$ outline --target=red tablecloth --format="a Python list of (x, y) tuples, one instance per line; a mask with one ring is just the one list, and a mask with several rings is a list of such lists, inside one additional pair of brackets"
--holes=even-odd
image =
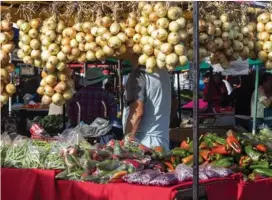
[[(26, 169), (11, 169), (1, 168), (1, 175), (2, 182), (1, 187), (1, 199), (4, 200), (81, 200), (148, 200), (152, 199), (161, 200), (172, 200), (175, 196), (177, 192), (177, 189), (191, 187), (192, 182), (186, 182), (170, 187), (162, 187), (142, 186), (124, 183), (101, 184), (97, 184), (86, 182), (82, 182), (59, 180), (55, 180), (56, 171), (50, 170)], [(247, 183), (241, 182), (241, 175), (234, 175), (232, 178), (212, 179), (200, 182), (205, 185), (207, 194), (209, 200), (249, 200), (253, 199), (272, 200), (272, 179), (266, 179)]]

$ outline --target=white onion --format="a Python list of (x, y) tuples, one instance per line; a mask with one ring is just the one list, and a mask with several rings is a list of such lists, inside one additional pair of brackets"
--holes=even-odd
[(269, 33), (272, 33), (272, 21), (268, 21), (270, 22), (266, 23), (265, 27), (265, 31)]
[(134, 43), (138, 43), (137, 44), (141, 42), (141, 35), (139, 34), (135, 34), (133, 37), (133, 38)]
[(148, 34), (151, 35), (153, 31), (154, 32), (156, 30), (156, 26), (153, 22), (151, 25), (150, 23), (147, 29)]
[(169, 30), (172, 32), (178, 32), (181, 28), (181, 27), (178, 22), (174, 21), (173, 21), (169, 23)]
[(116, 36), (114, 36), (110, 38), (108, 42), (109, 47), (114, 48), (112, 49), (117, 49), (121, 47), (122, 43), (120, 39)]
[(48, 50), (51, 55), (57, 55), (60, 50), (59, 46), (57, 44), (53, 43), (48, 46)]
[(168, 40), (167, 38), (168, 43), (173, 44), (171, 45), (175, 45), (179, 43), (180, 41), (180, 37), (178, 33), (176, 32), (171, 32), (168, 36)]
[(166, 62), (166, 64), (173, 66), (175, 66), (176, 65), (178, 61), (178, 56), (174, 53), (170, 53), (172, 54), (167, 55), (165, 60)]
[(149, 21), (152, 22), (156, 22), (157, 21), (159, 17), (157, 16), (156, 11), (155, 13), (154, 11), (150, 13), (149, 16)]
[(263, 50), (268, 53), (271, 52), (272, 52), (272, 41), (265, 41), (263, 46)]
[(29, 55), (32, 49), (31, 48), (29, 45), (24, 45), (22, 49), (25, 54), (28, 55)]
[(182, 13), (182, 9), (179, 7), (170, 7), (168, 10), (168, 11), (167, 15), (169, 19), (174, 20), (179, 19), (177, 18), (181, 17)]
[(48, 58), (48, 62), (53, 65), (56, 65), (59, 61), (57, 57), (55, 56), (51, 56)]
[(231, 28), (231, 23), (229, 22), (224, 22), (222, 25), (222, 30), (226, 32), (230, 30)]
[(34, 61), (32, 57), (30, 56), (26, 56), (23, 58), (23, 62), (26, 64), (32, 65)]
[(153, 54), (154, 50), (151, 45), (147, 44), (143, 46), (143, 53), (147, 55), (147, 56), (151, 56)]
[(61, 50), (62, 50), (63, 53), (67, 54), (71, 53), (72, 49), (73, 48), (69, 45), (64, 45), (66, 46), (63, 46)]
[(147, 27), (149, 24), (150, 23), (148, 17), (144, 16), (141, 16), (139, 19), (140, 25), (143, 26)]
[(129, 48), (133, 47), (134, 43), (133, 39), (131, 38), (129, 38), (126, 43), (126, 46)]
[(99, 36), (103, 36), (107, 31), (108, 33), (108, 29), (105, 27), (99, 27), (98, 30), (98, 32), (97, 32)]
[(32, 50), (30, 55), (31, 55), (32, 58), (37, 58), (35, 59), (40, 58), (41, 54), (41, 51), (39, 50)]
[(102, 51), (104, 50), (98, 49), (95, 53), (96, 58), (99, 60), (101, 60), (105, 59), (105, 53)]
[(153, 57), (148, 57), (146, 60), (146, 69), (151, 69), (151, 70), (155, 68), (156, 66), (156, 61), (155, 57), (151, 56)]
[(165, 17), (167, 15), (167, 11), (168, 11), (166, 7), (167, 6), (161, 5), (160, 5), (156, 7), (156, 4), (154, 10), (155, 11), (158, 17)]
[(258, 53), (258, 57), (262, 62), (266, 62), (268, 59), (268, 54), (264, 51), (259, 51)]
[(185, 54), (185, 49), (184, 45), (180, 44), (178, 44), (174, 46), (174, 51), (177, 55), (181, 56)]
[(139, 57), (138, 62), (140, 65), (145, 65), (146, 63), (147, 58), (148, 60), (148, 56), (144, 54), (143, 54)]
[(76, 57), (78, 57), (80, 54), (81, 53), (79, 49), (77, 48), (72, 48), (71, 54)]
[(141, 26), (141, 32), (140, 30), (141, 35), (148, 35), (148, 31), (147, 27)]
[(156, 23), (156, 26), (159, 28), (163, 29), (167, 29), (169, 25), (169, 22), (167, 18), (159, 18)]
[(24, 35), (23, 37), (22, 35), (21, 41), (23, 44), (28, 45), (30, 44), (31, 39), (29, 35)]
[(149, 15), (153, 10), (153, 9), (152, 5), (147, 3), (147, 4), (144, 5), (142, 9), (142, 10), (145, 15)]
[(158, 29), (157, 32), (156, 40), (157, 39), (161, 40), (159, 41), (163, 41), (167, 40), (168, 34), (168, 32), (164, 29)]
[(52, 42), (56, 39), (56, 35), (55, 31), (51, 30), (47, 31), (45, 34), (45, 36), (48, 37), (51, 42)]
[(18, 58), (22, 59), (22, 58), (26, 56), (22, 49), (19, 49), (17, 53)]
[(126, 45), (122, 44), (120, 48), (117, 49), (115, 53), (117, 54), (115, 55), (121, 55), (125, 53), (126, 53), (127, 50)]
[(164, 69), (166, 67), (166, 63), (162, 61), (157, 59), (156, 62), (158, 68), (160, 69)]
[(117, 37), (122, 41), (120, 42), (125, 43), (128, 39), (127, 35), (125, 33), (121, 32), (117, 34)]
[(106, 56), (110, 56), (114, 55), (114, 49), (110, 47), (107, 45), (106, 44), (103, 48), (103, 52), (104, 52)]
[(262, 32), (265, 31), (265, 25), (262, 23), (257, 23), (257, 30), (258, 32)]
[(187, 31), (184, 29), (183, 29), (179, 31), (179, 33), (181, 41), (185, 41), (187, 39), (188, 35)]
[(143, 45), (149, 44), (149, 36), (142, 36), (141, 38), (141, 42), (139, 42)]
[(73, 48), (78, 47), (78, 41), (76, 39), (72, 39), (70, 42), (70, 46)]
[(173, 50), (173, 46), (171, 44), (167, 43), (163, 43), (161, 46), (160, 51), (165, 54), (167, 55), (171, 53)]
[(105, 35), (102, 36), (103, 40), (108, 41), (112, 36), (112, 35), (109, 31), (103, 34)]
[(89, 33), (91, 30), (93, 24), (90, 22), (84, 22), (82, 25), (82, 31), (86, 33)]
[(183, 56), (179, 56), (179, 64), (182, 66), (184, 66), (186, 63), (187, 65), (188, 59), (186, 56), (182, 55)]
[(107, 28), (111, 26), (112, 22), (111, 17), (107, 16), (104, 16), (101, 21), (103, 26)]
[(141, 27), (143, 27), (139, 24), (137, 24), (134, 29), (135, 29), (136, 32), (139, 33), (141, 32)]
[(129, 17), (126, 22), (127, 26), (132, 28), (136, 26), (137, 22), (138, 21), (134, 18)]
[(27, 33), (30, 29), (31, 28), (29, 23), (27, 22), (23, 22), (20, 26), (20, 30), (24, 32), (25, 33)]
[(7, 42), (8, 40), (8, 38), (6, 34), (1, 32), (0, 35), (0, 44), (3, 44)]
[(78, 43), (84, 43), (85, 41), (85, 34), (83, 32), (79, 32), (76, 34), (76, 38), (75, 38)]
[(59, 51), (57, 55), (57, 57), (59, 61), (64, 62), (67, 58), (65, 53), (61, 51)]
[(120, 29), (121, 29), (120, 25), (116, 22), (115, 22), (111, 24), (110, 29), (110, 31), (113, 35), (117, 35), (115, 34), (119, 33)]

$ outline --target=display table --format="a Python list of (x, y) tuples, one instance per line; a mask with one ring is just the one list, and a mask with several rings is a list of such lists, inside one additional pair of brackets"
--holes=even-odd
[[(1, 187), (1, 199), (4, 200), (66, 200), (148, 200), (152, 199), (161, 200), (184, 199), (183, 191), (185, 191), (192, 188), (192, 181), (185, 182), (171, 187), (142, 186), (124, 183), (97, 184), (88, 182), (82, 182), (62, 180), (57, 180), (54, 178), (58, 171), (51, 170), (29, 169), (13, 169), (1, 168), (1, 175), (2, 182)], [(229, 178), (212, 179), (201, 182), (200, 186), (205, 188), (206, 194), (209, 200), (238, 200), (249, 200), (253, 199), (272, 200), (272, 179), (267, 179), (246, 184), (241, 181), (241, 175), (237, 174)], [(256, 194), (260, 198), (256, 198)], [(257, 190), (254, 188), (260, 188)]]

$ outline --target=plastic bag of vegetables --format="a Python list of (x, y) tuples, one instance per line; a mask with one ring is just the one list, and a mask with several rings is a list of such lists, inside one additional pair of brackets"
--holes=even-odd
[(67, 145), (69, 144), (65, 143), (56, 141), (55, 143), (55, 141), (51, 143), (51, 149), (47, 156), (46, 157), (44, 163), (44, 168), (47, 169), (58, 169), (60, 170), (65, 169), (65, 164), (63, 159), (60, 154), (62, 149), (67, 148)]
[(7, 150), (6, 152), (6, 156), (4, 162), (4, 166), (7, 167), (22, 168), (23, 166), (24, 160), (28, 151), (28, 145), (29, 139), (20, 135), (18, 135), (12, 142), (10, 146)]
[[(1, 136), (0, 145), (1, 159), (4, 161), (6, 156), (6, 152), (9, 147), (11, 144), (11, 140), (7, 132), (4, 132)], [(1, 162), (1, 166), (5, 163), (3, 162)]]

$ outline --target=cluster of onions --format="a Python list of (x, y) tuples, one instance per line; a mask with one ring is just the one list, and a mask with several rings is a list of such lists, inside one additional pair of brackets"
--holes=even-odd
[(42, 71), (42, 79), (40, 83), (40, 87), (36, 90), (38, 94), (43, 95), (42, 99), (42, 103), (46, 105), (50, 104), (51, 102), (59, 106), (64, 105), (66, 101), (72, 98), (72, 92), (73, 82), (71, 78), (71, 71), (66, 66), (67, 59), (67, 55), (61, 51), (61, 44), (63, 37), (63, 32), (66, 27), (64, 22), (54, 16), (44, 21), (43, 25), (40, 31), (41, 35), (40, 34), (41, 48), (41, 58), (43, 63), (44, 71)]
[(256, 48), (258, 52), (258, 58), (265, 63), (265, 64), (266, 69), (272, 69), (272, 13), (263, 13), (259, 15), (257, 19), (258, 23), (257, 24), (257, 33), (258, 31), (257, 37), (258, 41), (256, 43)]
[(16, 88), (14, 84), (10, 83), (10, 78), (9, 73), (13, 72), (15, 67), (14, 64), (10, 63), (10, 54), (13, 50), (14, 49), (14, 45), (13, 41), (14, 33), (12, 29), (12, 23), (5, 19), (3, 21), (2, 19), (0, 26), (1, 30), (0, 35), (0, 43), (1, 47), (0, 49), (0, 53), (1, 69), (0, 67), (1, 73), (1, 86), (0, 84), (1, 89), (0, 100), (1, 106), (5, 104), (8, 100), (10, 96), (16, 92)]
[(204, 30), (205, 33), (200, 33), (200, 43), (204, 44), (207, 51), (211, 53), (210, 60), (212, 64), (220, 64), (224, 68), (228, 68), (231, 60), (236, 60), (240, 57), (243, 59), (250, 57), (254, 58), (254, 32), (253, 32), (255, 28), (254, 23), (249, 23), (241, 27), (234, 21), (230, 21), (228, 14), (223, 13), (218, 17), (214, 15), (208, 15), (205, 20), (200, 20), (200, 30)]
[(19, 42), (18, 44), (20, 49), (18, 50), (17, 54), (20, 59), (22, 59), (25, 64), (33, 65), (37, 67), (41, 67), (42, 66), (41, 55), (41, 43), (39, 37), (39, 29), (41, 24), (41, 20), (37, 18), (38, 19), (33, 19), (29, 22), (28, 22), (24, 20), (19, 20), (17, 21), (17, 25), (20, 31), (19, 32)]
[[(138, 8), (141, 14), (137, 23), (134, 28), (136, 33), (133, 37), (133, 43), (134, 41), (133, 50), (134, 52), (140, 55), (138, 61), (140, 65), (145, 65), (147, 72), (153, 72), (156, 67), (163, 69), (167, 69), (170, 71), (174, 70), (176, 66), (186, 64), (188, 59), (185, 55), (185, 47), (181, 43), (182, 40), (185, 40), (186, 34), (183, 30), (185, 28), (186, 22), (185, 18), (182, 17), (183, 12), (181, 8), (177, 6), (168, 7), (163, 3), (159, 2), (153, 5), (145, 2), (141, 2), (138, 4)], [(131, 19), (132, 17), (128, 18)]]

